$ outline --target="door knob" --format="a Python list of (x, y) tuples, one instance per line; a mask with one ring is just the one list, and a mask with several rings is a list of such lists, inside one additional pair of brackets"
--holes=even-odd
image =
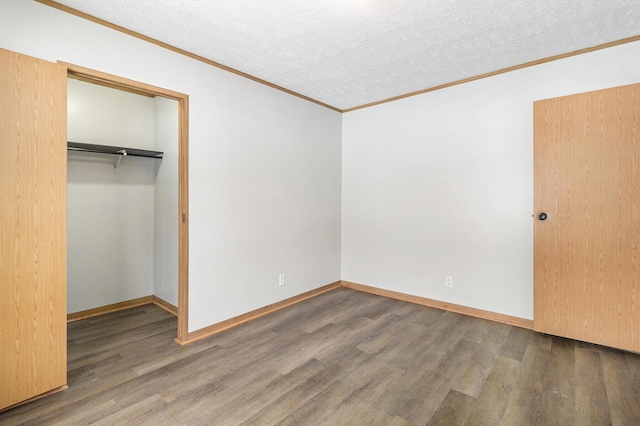
[(546, 220), (547, 218), (547, 214), (543, 212), (542, 212), (538, 215), (538, 219), (542, 221)]

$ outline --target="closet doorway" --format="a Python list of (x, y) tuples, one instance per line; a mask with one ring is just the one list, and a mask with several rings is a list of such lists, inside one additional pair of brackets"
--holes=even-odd
[[(152, 301), (177, 315), (177, 342), (183, 344), (187, 341), (188, 326), (188, 95), (130, 80), (64, 62), (68, 72), (68, 137), (69, 143), (68, 219), (68, 307), (70, 313), (101, 309), (105, 305), (126, 306), (128, 302)], [(104, 107), (107, 114), (118, 117), (115, 121), (120, 128), (109, 128), (110, 122), (99, 117)], [(119, 147), (108, 154), (102, 153), (100, 145)], [(91, 99), (106, 99), (105, 105), (90, 105)], [(90, 135), (95, 125), (95, 135)]]

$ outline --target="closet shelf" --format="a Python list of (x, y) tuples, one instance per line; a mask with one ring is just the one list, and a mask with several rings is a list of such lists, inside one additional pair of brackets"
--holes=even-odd
[(99, 153), (123, 156), (133, 156), (163, 159), (163, 152), (123, 147), (82, 143), (68, 141), (67, 146), (68, 151)]
[(115, 155), (114, 160), (114, 173), (121, 160), (124, 156), (132, 156), (163, 159), (163, 152), (115, 146), (101, 145), (67, 141), (67, 151), (97, 153)]

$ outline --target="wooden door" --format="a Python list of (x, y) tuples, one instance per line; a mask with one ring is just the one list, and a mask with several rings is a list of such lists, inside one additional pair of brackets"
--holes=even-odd
[(66, 68), (63, 66), (0, 49), (0, 296), (0, 409), (66, 386)]
[[(534, 234), (534, 330), (542, 332), (634, 351), (640, 351), (640, 84), (534, 102), (534, 201), (535, 205)], [(539, 215), (544, 212), (548, 217), (541, 221)]]

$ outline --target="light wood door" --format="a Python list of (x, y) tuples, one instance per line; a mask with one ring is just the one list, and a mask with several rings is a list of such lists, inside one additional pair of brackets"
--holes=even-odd
[[(627, 86), (534, 102), (534, 201), (535, 205), (534, 232), (534, 330), (542, 332), (634, 351), (640, 351), (640, 85)], [(547, 214), (547, 220), (540, 220), (538, 216), (543, 212)]]
[(0, 49), (0, 248), (0, 409), (51, 391), (66, 385), (66, 110), (66, 67), (59, 65)]

